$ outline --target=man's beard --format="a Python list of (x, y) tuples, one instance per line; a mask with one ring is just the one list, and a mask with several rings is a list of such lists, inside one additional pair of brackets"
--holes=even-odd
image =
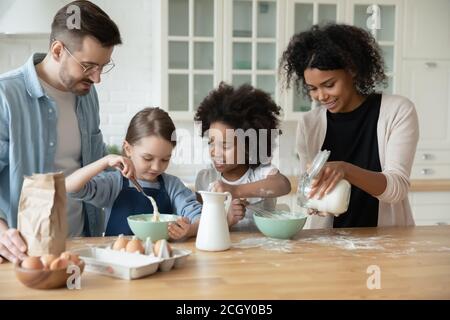
[(75, 87), (83, 82), (94, 84), (91, 80), (86, 78), (78, 80), (74, 79), (67, 71), (67, 68), (63, 65), (60, 70), (59, 75), (60, 78), (62, 83), (66, 88), (69, 91), (73, 93), (78, 96), (82, 96), (87, 94), (90, 92), (90, 88), (86, 90), (84, 89), (78, 89)]

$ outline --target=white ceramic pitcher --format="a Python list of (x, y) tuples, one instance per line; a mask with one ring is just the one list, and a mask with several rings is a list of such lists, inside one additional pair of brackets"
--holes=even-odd
[(231, 245), (228, 223), (227, 222), (227, 214), (231, 201), (232, 197), (229, 192), (222, 193), (216, 192), (199, 191), (203, 200), (203, 204), (199, 227), (196, 239), (196, 248), (201, 250), (210, 251), (223, 251), (229, 249)]

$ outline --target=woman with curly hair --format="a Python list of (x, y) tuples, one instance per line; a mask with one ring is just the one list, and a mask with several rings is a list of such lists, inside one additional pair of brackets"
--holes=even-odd
[(197, 191), (204, 191), (231, 192), (233, 201), (228, 214), (228, 223), (230, 227), (241, 221), (234, 229), (251, 230), (255, 228), (250, 212), (246, 213), (245, 206), (247, 202), (270, 210), (275, 208), (276, 197), (284, 195), (290, 192), (291, 187), (288, 179), (279, 172), (271, 163), (275, 140), (280, 132), (278, 128), (280, 109), (268, 94), (249, 85), (243, 85), (236, 88), (221, 82), (218, 88), (214, 90), (201, 102), (195, 115), (195, 120), (201, 122), (203, 136), (208, 138), (209, 150), (213, 166), (198, 173), (195, 186)]
[(386, 78), (383, 59), (376, 41), (368, 32), (353, 26), (341, 24), (329, 24), (324, 26), (314, 26), (308, 31), (302, 32), (293, 36), (281, 59), (280, 68), (285, 73), (287, 88), (293, 81), (298, 91), (301, 87), (303, 92), (318, 103), (318, 107), (301, 115), (297, 131), (297, 145), (300, 162), (300, 171), (305, 173), (308, 164), (320, 150), (330, 150), (331, 154), (328, 162), (314, 182), (310, 197), (320, 198), (331, 191), (341, 179), (345, 179), (352, 184), (350, 203), (346, 213), (334, 218), (330, 215), (320, 213), (311, 216), (310, 228), (342, 227), (411, 226), (414, 222), (408, 200), (409, 178), (419, 135), (417, 114), (413, 103), (404, 97), (376, 92), (376, 87), (385, 84)]

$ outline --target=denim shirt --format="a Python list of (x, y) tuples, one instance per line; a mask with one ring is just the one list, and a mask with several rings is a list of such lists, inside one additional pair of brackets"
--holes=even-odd
[[(43, 60), (46, 54), (37, 54), (31, 56), (24, 66), (1, 75), (0, 76), (0, 218), (6, 220), (9, 227), (17, 228), (18, 204), (24, 177), (37, 173), (45, 173), (54, 172), (55, 154), (57, 146), (57, 108), (54, 101), (46, 95), (40, 83), (36, 72), (35, 65)], [(93, 85), (90, 91), (86, 96), (76, 96), (76, 112), (81, 138), (81, 166), (85, 166), (90, 163), (97, 160), (106, 154), (106, 149), (100, 129), (99, 106), (97, 94)], [(99, 236), (103, 228), (100, 210), (84, 202), (83, 209), (85, 220), (85, 235)]]

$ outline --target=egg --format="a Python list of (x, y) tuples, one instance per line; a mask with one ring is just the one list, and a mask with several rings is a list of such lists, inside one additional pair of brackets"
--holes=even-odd
[(114, 243), (112, 248), (114, 249), (112, 250), (125, 250), (128, 243), (130, 241), (123, 236), (124, 235), (119, 235), (119, 236), (115, 242)]
[(72, 262), (77, 265), (78, 265), (80, 261), (78, 255), (70, 253), (71, 252), (65, 251), (67, 252), (63, 252), (60, 256), (60, 258), (68, 260), (71, 262)]
[(32, 269), (39, 270), (44, 268), (44, 265), (39, 257), (31, 256), (32, 257), (27, 257), (27, 258), (23, 260), (21, 266), (26, 269)]
[(63, 258), (57, 258), (51, 263), (50, 267), (50, 270), (54, 270), (65, 269), (72, 263), (70, 260)]
[(45, 269), (49, 269), (51, 264), (57, 257), (55, 255), (51, 254), (46, 254), (42, 256), (41, 257), (40, 259)]
[(172, 249), (168, 242), (164, 239), (161, 239), (156, 242), (153, 249), (154, 249), (154, 252), (155, 256), (159, 257), (166, 258), (170, 257), (172, 254)]
[(126, 251), (131, 253), (138, 252), (142, 254), (144, 254), (145, 250), (143, 245), (142, 244), (141, 240), (140, 240), (134, 236), (133, 239), (128, 242), (126, 246)]

